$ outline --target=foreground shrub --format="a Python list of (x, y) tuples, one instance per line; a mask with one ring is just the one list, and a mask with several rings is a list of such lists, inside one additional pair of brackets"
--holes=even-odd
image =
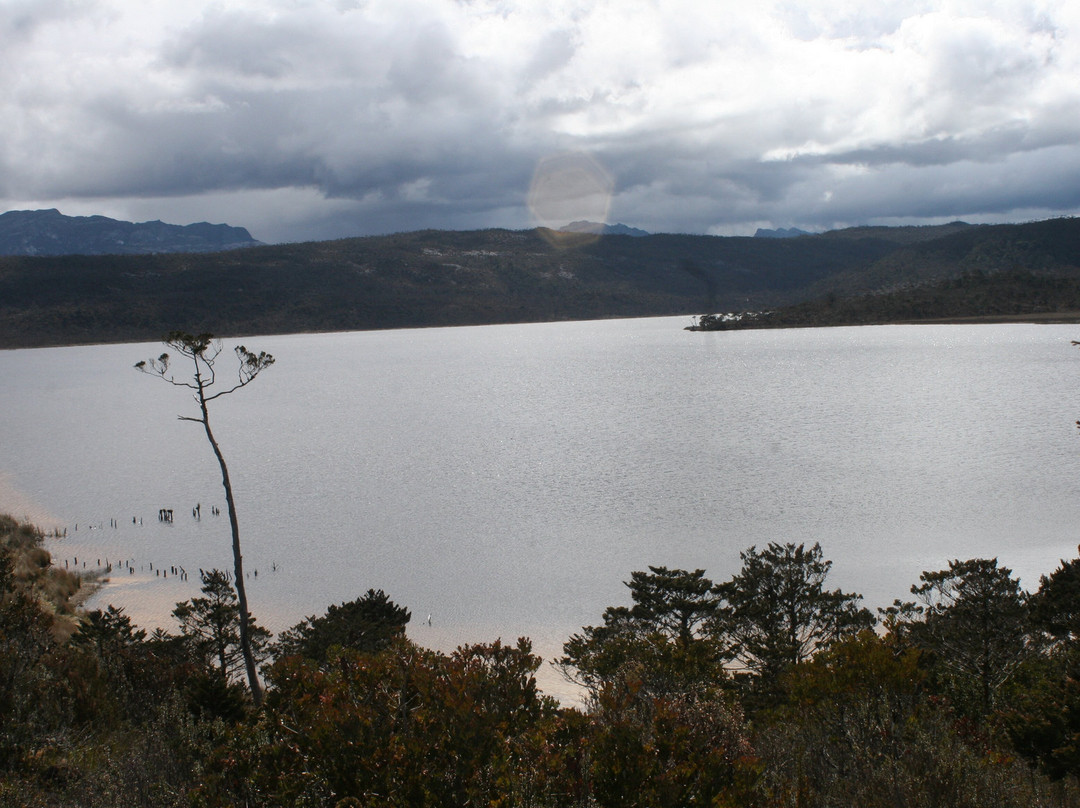
[(901, 651), (869, 631), (840, 643), (790, 672), (785, 681), (789, 699), (766, 720), (755, 738), (763, 775), (758, 787), (765, 805), (776, 808), (823, 806), (859, 806), (863, 808), (939, 808), (1026, 808), (1030, 806), (1072, 806), (1080, 795), (1071, 784), (1052, 784), (998, 744), (988, 733), (969, 720), (960, 718), (944, 703), (926, 695), (917, 650)]
[(265, 711), (257, 725), (240, 730), (211, 760), (199, 798), (202, 805), (332, 805), (346, 797), (381, 806), (409, 806), (574, 804), (580, 790), (574, 780), (576, 746), (573, 719), (566, 720), (554, 702), (539, 695), (533, 675), (540, 662), (525, 639), (512, 647), (499, 643), (465, 646), (449, 656), (426, 650), (403, 639), (375, 655), (344, 648), (332, 654), (324, 666), (300, 657), (287, 657), (272, 665)]
[(631, 668), (617, 680), (607, 684), (599, 691), (590, 712), (590, 728), (587, 740), (589, 787), (596, 805), (614, 808), (680, 808), (746, 804), (756, 767), (741, 711), (719, 690), (709, 689), (662, 695), (650, 692)]

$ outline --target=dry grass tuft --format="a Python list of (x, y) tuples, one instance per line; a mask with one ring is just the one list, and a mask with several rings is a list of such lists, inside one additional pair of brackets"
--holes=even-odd
[(40, 529), (28, 523), (19, 521), (7, 514), (0, 514), (0, 553), (9, 559), (11, 574), (11, 585), (32, 593), (43, 611), (52, 617), (51, 633), (59, 641), (64, 641), (77, 630), (79, 623), (77, 607), (99, 587), (98, 575), (81, 575), (52, 566), (51, 554), (42, 546), (44, 535)]

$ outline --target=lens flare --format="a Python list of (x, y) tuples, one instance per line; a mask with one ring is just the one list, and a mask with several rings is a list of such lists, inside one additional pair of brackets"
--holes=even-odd
[(614, 189), (614, 179), (592, 156), (582, 152), (572, 152), (546, 157), (540, 160), (535, 170), (528, 197), (528, 206), (543, 236), (558, 246), (571, 246), (596, 240), (600, 237), (598, 232), (561, 232), (558, 228), (577, 222), (591, 222), (601, 226), (606, 223)]

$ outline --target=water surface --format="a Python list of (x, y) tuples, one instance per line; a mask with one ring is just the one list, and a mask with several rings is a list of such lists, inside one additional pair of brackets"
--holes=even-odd
[[(1077, 550), (1080, 353), (1068, 344), (1077, 328), (1051, 325), (909, 326), (698, 333), (683, 331), (687, 317), (593, 322), (264, 337), (243, 340), (249, 349), (271, 351), (278, 361), (250, 387), (217, 402), (212, 416), (236, 489), (249, 585), (255, 617), (276, 631), (376, 587), (412, 610), (411, 637), (446, 650), (461, 642), (530, 636), (549, 659), (573, 631), (598, 621), (605, 606), (627, 602), (624, 580), (647, 565), (705, 569), (718, 582), (738, 571), (740, 550), (772, 541), (820, 542), (833, 562), (832, 584), (862, 593), (873, 608), (903, 596), (922, 570), (943, 568), (951, 558), (997, 556), (1030, 586)], [(189, 394), (134, 371), (133, 363), (162, 352), (159, 344), (0, 351), (0, 505), (68, 528), (67, 538), (51, 546), (58, 563), (132, 560), (136, 574), (116, 576), (91, 605), (120, 604), (142, 625), (169, 625), (168, 610), (197, 591), (197, 573), (186, 583), (148, 569), (231, 567), (227, 519), (209, 516), (212, 504), (224, 508), (218, 471), (200, 428), (175, 416), (195, 413)], [(174, 508), (174, 525), (156, 522), (161, 507)]]

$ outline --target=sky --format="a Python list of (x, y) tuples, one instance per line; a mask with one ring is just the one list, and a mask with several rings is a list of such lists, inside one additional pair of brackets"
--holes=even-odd
[(843, 226), (1030, 221), (1080, 212), (1080, 4), (1074, 0), (806, 0), (183, 0), (0, 0), (0, 210), (55, 208), (68, 215), (104, 215), (132, 221), (222, 222), (245, 227), (264, 242), (307, 241), (415, 230), (556, 227), (581, 219), (623, 223), (652, 232), (751, 235), (760, 227), (819, 231)]

